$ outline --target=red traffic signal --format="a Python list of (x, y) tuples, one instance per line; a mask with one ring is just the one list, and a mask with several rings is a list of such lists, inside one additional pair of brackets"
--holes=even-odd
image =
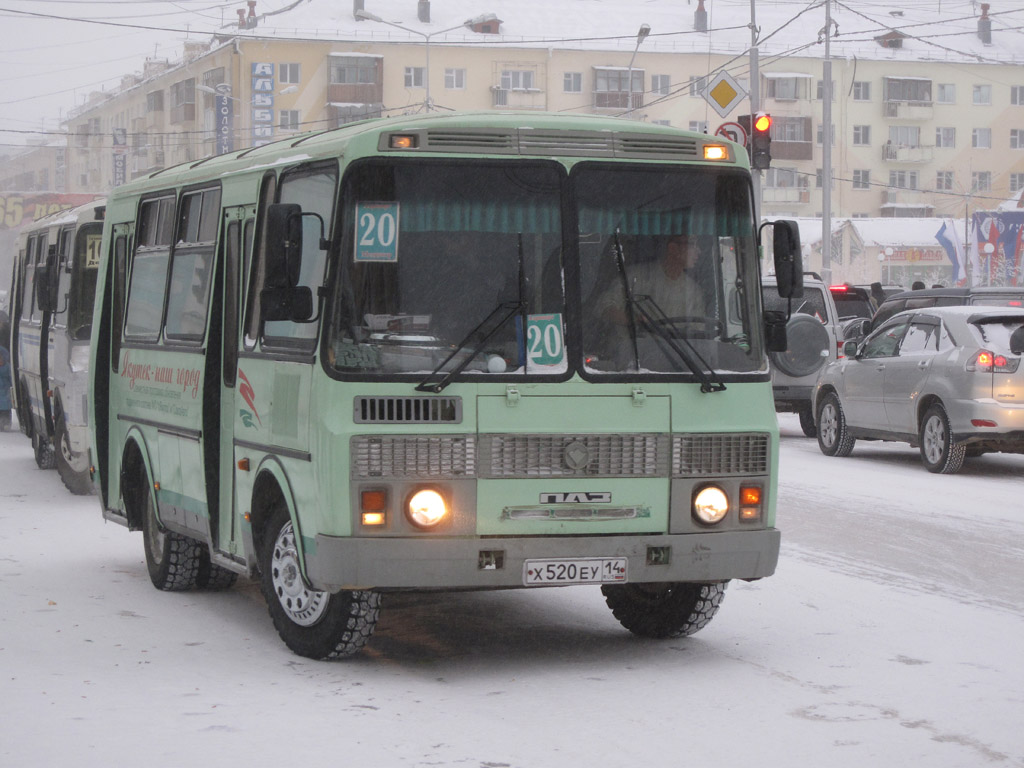
[(759, 112), (754, 115), (740, 115), (736, 119), (748, 134), (747, 148), (752, 168), (763, 170), (770, 167), (771, 157), (770, 151), (772, 118), (770, 114), (763, 112)]
[(769, 132), (772, 123), (772, 119), (770, 115), (766, 113), (758, 113), (754, 122), (754, 128), (755, 132), (765, 133)]

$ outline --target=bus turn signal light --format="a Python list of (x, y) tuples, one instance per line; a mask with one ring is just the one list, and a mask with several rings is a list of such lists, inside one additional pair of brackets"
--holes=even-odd
[(728, 160), (728, 151), (726, 147), (722, 145), (704, 145), (704, 160)]
[(417, 136), (413, 135), (391, 135), (389, 145), (391, 149), (415, 149), (418, 145)]

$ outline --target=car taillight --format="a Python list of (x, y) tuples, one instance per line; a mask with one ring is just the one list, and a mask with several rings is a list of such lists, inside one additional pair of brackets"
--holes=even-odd
[(980, 350), (966, 366), (966, 371), (976, 371), (986, 373), (1012, 373), (1016, 372), (1020, 363), (1020, 358), (1011, 357), (985, 350)]
[(843, 349), (845, 342), (844, 340), (837, 340), (836, 344), (837, 346), (837, 359), (843, 359), (845, 356), (843, 352)]

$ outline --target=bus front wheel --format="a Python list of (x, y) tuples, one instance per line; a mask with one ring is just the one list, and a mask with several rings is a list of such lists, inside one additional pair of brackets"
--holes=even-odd
[(319, 660), (342, 658), (354, 654), (367, 644), (375, 628), (380, 608), (380, 595), (372, 591), (343, 591), (336, 593), (313, 590), (304, 583), (300, 568), (300, 559), (293, 525), (286, 509), (282, 506), (275, 511), (269, 522), (260, 557), (261, 587), (274, 625), (285, 644), (298, 655)]
[(72, 450), (67, 427), (62, 413), (57, 419), (54, 438), (56, 467), (64, 485), (74, 495), (87, 495), (93, 493), (93, 487), (84, 456), (77, 454)]
[(704, 583), (631, 583), (602, 586), (602, 592), (615, 617), (624, 627), (637, 636), (660, 639), (692, 635), (707, 625), (717, 612), (723, 599), (727, 582), (705, 584)]

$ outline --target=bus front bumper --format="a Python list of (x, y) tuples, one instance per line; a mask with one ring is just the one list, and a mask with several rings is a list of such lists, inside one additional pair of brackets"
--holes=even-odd
[(524, 587), (526, 560), (577, 560), (584, 558), (626, 558), (628, 582), (709, 582), (767, 577), (774, 573), (778, 559), (781, 532), (771, 529), (666, 535), (594, 536), (487, 538), (345, 538), (317, 535), (315, 546), (306, 552), (306, 574), (313, 588), (334, 592), (344, 589), (418, 589), (499, 588)]

